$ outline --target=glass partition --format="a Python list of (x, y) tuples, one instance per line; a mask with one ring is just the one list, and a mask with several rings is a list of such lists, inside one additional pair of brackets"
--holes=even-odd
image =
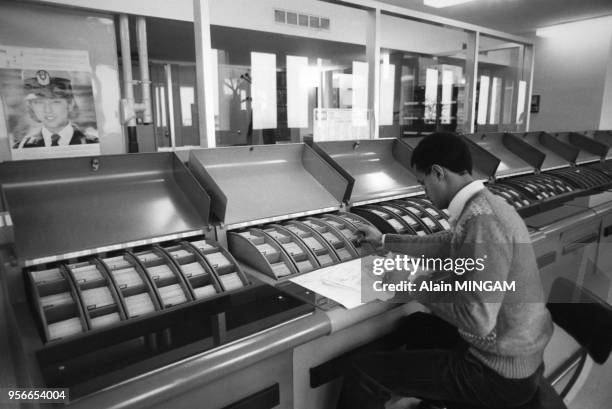
[(183, 63), (156, 61), (150, 63), (151, 87), (151, 94), (154, 124), (154, 130), (156, 137), (157, 149), (173, 148), (185, 146), (200, 146), (200, 141), (198, 129), (195, 63), (187, 62)]
[[(320, 140), (371, 138), (374, 134), (374, 118), (378, 123), (379, 137), (409, 137), (437, 131), (462, 132), (500, 130), (524, 130), (527, 123), (531, 68), (533, 53), (532, 46), (479, 34), (478, 64), (474, 62), (477, 33), (383, 11), (380, 19), (377, 42), (380, 47), (379, 99), (376, 108), (368, 99), (370, 74), (365, 45), (346, 42), (364, 40), (349, 38), (334, 42), (335, 37), (316, 38), (320, 33), (292, 35), (216, 25), (210, 25), (213, 54), (213, 77), (210, 89), (213, 94), (216, 146), (298, 142), (311, 135)], [(147, 19), (156, 32), (171, 32), (185, 47), (176, 47), (159, 38), (149, 38), (150, 54), (156, 61), (151, 65), (156, 143), (158, 147), (199, 144), (197, 97), (193, 48), (193, 23), (183, 22), (158, 27), (164, 19)], [(363, 30), (369, 29), (363, 21)]]
[[(367, 110), (368, 74), (365, 53), (365, 46), (303, 37), (217, 26), (211, 26), (211, 36), (217, 77), (215, 81), (215, 121), (217, 146), (299, 142), (305, 137), (318, 133), (320, 139), (346, 132), (347, 127), (327, 127), (315, 129), (315, 109), (333, 113), (333, 118), (349, 113), (349, 130), (354, 121), (354, 113)], [(332, 119), (331, 115), (317, 119)]]
[(463, 31), (384, 14), (381, 23), (381, 46), (379, 137), (408, 137), (436, 131), (466, 131), (469, 127), (467, 123), (466, 73), (467, 63), (468, 33)]
[[(379, 99), (377, 108), (368, 99), (370, 74), (365, 44), (348, 43), (353, 39), (317, 38), (318, 33), (293, 35), (216, 25), (210, 25), (213, 54), (213, 77), (210, 89), (213, 94), (216, 146), (301, 142), (307, 135), (319, 140), (370, 138), (374, 135), (374, 118), (378, 123), (379, 137), (410, 137), (437, 131), (451, 131), (467, 133), (473, 131), (523, 130), (526, 126), (533, 50), (530, 46), (481, 34), (479, 38), (478, 63), (474, 62), (477, 33), (382, 11), (377, 41), (380, 47)], [(178, 49), (155, 59), (161, 63), (156, 73), (155, 64), (151, 66), (157, 146), (199, 145), (197, 100), (191, 43), (185, 41), (190, 55), (182, 55)], [(180, 23), (170, 31), (182, 33), (180, 38), (192, 37), (192, 23)], [(149, 41), (154, 50), (162, 40)], [(174, 104), (157, 104), (171, 99)], [(363, 30), (369, 29), (364, 21)]]
[[(196, 69), (194, 35), (194, 22), (147, 17), (147, 40), (149, 63), (150, 87), (152, 110), (152, 124), (141, 124), (138, 117), (139, 151), (144, 152), (160, 150), (169, 150), (182, 147), (200, 146), (200, 139), (198, 130)], [(135, 32), (130, 33), (132, 52), (132, 75), (135, 82), (134, 93), (136, 102), (142, 100), (139, 62), (137, 57), (136, 38)], [(133, 32), (136, 25), (136, 18), (130, 18), (130, 27)], [(118, 40), (120, 36), (117, 22), (116, 36)], [(123, 88), (123, 78), (120, 74), (119, 78)], [(175, 45), (181, 43), (181, 48)]]
[(525, 66), (525, 55), (526, 47), (522, 44), (516, 43), (481, 35), (479, 43), (479, 52), (477, 70), (477, 90), (475, 124), (475, 131), (481, 132), (496, 131), (520, 131), (525, 130), (528, 112), (527, 100), (528, 94), (529, 70)]

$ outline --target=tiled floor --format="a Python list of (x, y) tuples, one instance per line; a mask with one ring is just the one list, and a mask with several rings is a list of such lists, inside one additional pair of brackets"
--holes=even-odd
[(569, 404), (569, 409), (612, 409), (612, 357), (608, 359), (605, 365), (601, 366), (595, 364), (592, 369), (584, 385), (574, 400)]

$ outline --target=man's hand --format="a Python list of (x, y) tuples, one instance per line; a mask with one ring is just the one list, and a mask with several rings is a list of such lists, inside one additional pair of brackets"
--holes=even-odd
[(373, 248), (380, 248), (382, 243), (381, 241), (382, 235), (377, 229), (371, 226), (363, 224), (357, 224), (357, 227), (361, 236), (360, 239), (361, 241), (365, 241), (369, 243), (375, 247)]

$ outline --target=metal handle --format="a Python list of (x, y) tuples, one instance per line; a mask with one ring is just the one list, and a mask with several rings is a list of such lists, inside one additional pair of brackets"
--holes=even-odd
[(563, 253), (564, 255), (571, 252), (575, 251), (589, 244), (597, 241), (599, 236), (595, 232), (589, 235), (579, 239), (563, 247)]

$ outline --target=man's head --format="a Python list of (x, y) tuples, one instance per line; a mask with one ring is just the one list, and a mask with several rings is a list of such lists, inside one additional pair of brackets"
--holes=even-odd
[(38, 70), (35, 78), (29, 78), (24, 81), (25, 98), (31, 111), (32, 116), (39, 122), (52, 132), (58, 132), (66, 126), (69, 122), (69, 116), (75, 109), (75, 104), (70, 80), (58, 77), (51, 77), (47, 71), (43, 70)]
[(472, 170), (472, 159), (468, 146), (462, 137), (452, 133), (439, 132), (431, 134), (422, 139), (414, 150), (411, 160), (411, 166), (414, 170), (419, 181), (424, 187), (427, 195), (438, 208), (447, 208), (455, 193), (472, 180), (471, 174)]

